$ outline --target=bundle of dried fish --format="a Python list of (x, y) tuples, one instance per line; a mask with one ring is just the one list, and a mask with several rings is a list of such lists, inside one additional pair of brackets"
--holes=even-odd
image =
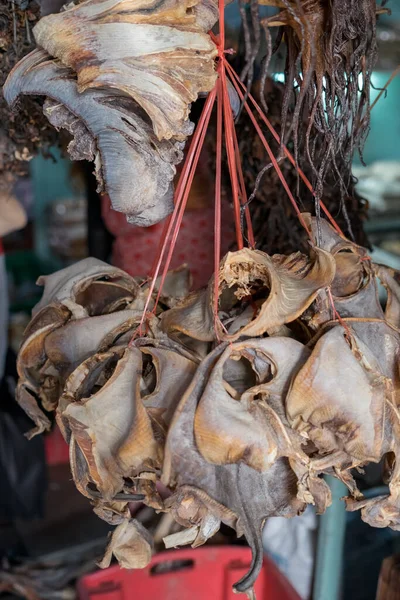
[(173, 194), (172, 181), (175, 175), (175, 165), (182, 160), (184, 142), (194, 129), (189, 119), (190, 104), (202, 93), (213, 89), (216, 78), (214, 61), (218, 50), (207, 33), (210, 22), (215, 16), (214, 3), (189, 0), (164, 0), (156, 4), (145, 0), (133, 4), (128, 0), (87, 0), (60, 13), (43, 17), (34, 28), (34, 35), (39, 48), (24, 58), (11, 73), (4, 87), (4, 95), (9, 105), (14, 105), (20, 95), (45, 95), (44, 113), (57, 130), (66, 129), (73, 137), (67, 149), (73, 159), (95, 161), (99, 191), (107, 191), (114, 209), (126, 214), (130, 222), (143, 226), (149, 226), (163, 219), (173, 209)]
[[(374, 526), (400, 529), (400, 513), (398, 443), (400, 432), (400, 378), (397, 359), (400, 354), (400, 276), (392, 270), (372, 263), (365, 249), (343, 238), (328, 223), (303, 215), (314, 238), (320, 233), (321, 247), (312, 246), (309, 255), (272, 256), (250, 249), (227, 253), (218, 271), (218, 298), (214, 279), (201, 291), (189, 295), (190, 278), (184, 267), (168, 274), (159, 306), (147, 318), (145, 336), (138, 333), (149, 285), (92, 258), (39, 281), (44, 285), (44, 296), (35, 309), (20, 352), (18, 400), (36, 423), (35, 434), (51, 425), (41, 408), (56, 411), (56, 420), (70, 448), (71, 469), (78, 490), (93, 501), (95, 513), (116, 527), (101, 566), (109, 565), (113, 554), (124, 567), (139, 568), (150, 562), (153, 544), (150, 534), (130, 516), (129, 501), (141, 501), (156, 510), (168, 513), (183, 530), (165, 539), (167, 547), (191, 543), (194, 548), (214, 536), (223, 522), (246, 538), (254, 553), (250, 570), (235, 586), (235, 591), (250, 593), (262, 564), (261, 531), (266, 518), (278, 516), (294, 517), (312, 503), (321, 514), (332, 501), (323, 474), (333, 474), (348, 486), (347, 510), (361, 509), (362, 519)], [(366, 501), (357, 487), (352, 470), (385, 459), (388, 496)], [(384, 312), (377, 297), (377, 277), (387, 289), (388, 301)]]
[[(268, 53), (264, 68), (265, 74), (272, 51), (270, 27), (279, 27), (278, 42), (285, 41), (287, 55), (285, 68), (286, 78), (285, 94), (282, 109), (282, 128), (285, 135), (288, 131), (286, 125), (288, 111), (294, 94), (292, 129), (295, 155), (299, 156), (299, 141), (304, 140), (304, 153), (313, 169), (316, 182), (317, 197), (321, 197), (324, 181), (330, 170), (334, 171), (344, 199), (351, 176), (350, 167), (354, 152), (358, 147), (361, 152), (369, 127), (370, 89), (372, 71), (377, 57), (376, 29), (377, 15), (386, 11), (373, 0), (364, 0), (355, 3), (350, 0), (338, 0), (328, 3), (317, 0), (260, 0), (259, 3), (280, 8), (278, 13), (262, 21), (268, 44)], [(344, 173), (338, 167), (337, 160), (343, 160), (346, 166)]]

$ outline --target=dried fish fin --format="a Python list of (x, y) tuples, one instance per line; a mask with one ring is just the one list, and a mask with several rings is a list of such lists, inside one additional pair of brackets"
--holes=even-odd
[(153, 549), (153, 542), (150, 533), (145, 529), (141, 523), (134, 519), (129, 520), (127, 519), (118, 525), (112, 534), (103, 559), (97, 564), (102, 569), (110, 567), (112, 556), (114, 555), (118, 562), (121, 568), (132, 569), (137, 569), (146, 567), (151, 560)]
[[(172, 308), (178, 302), (184, 299), (189, 294), (192, 283), (192, 278), (190, 270), (186, 264), (185, 264), (173, 270), (168, 271), (161, 292), (160, 299), (168, 308)], [(155, 286), (155, 292), (158, 292), (161, 281), (161, 276), (157, 278)]]
[(34, 428), (25, 434), (28, 439), (30, 439), (35, 436), (51, 429), (51, 423), (39, 407), (33, 392), (28, 386), (23, 383), (19, 383), (16, 392), (16, 399), (19, 405), (35, 424)]
[(173, 308), (165, 312), (161, 318), (161, 329), (173, 338), (178, 334), (182, 334), (195, 340), (206, 342), (210, 342), (215, 339), (214, 322), (211, 307), (211, 301), (209, 289), (206, 289), (190, 294)]

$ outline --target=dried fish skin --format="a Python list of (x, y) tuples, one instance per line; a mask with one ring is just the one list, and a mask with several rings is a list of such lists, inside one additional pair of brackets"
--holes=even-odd
[(348, 321), (357, 338), (362, 341), (365, 346), (369, 348), (372, 352), (379, 366), (380, 371), (391, 383), (394, 395), (394, 402), (396, 406), (400, 405), (400, 332), (392, 326), (385, 320), (380, 320), (357, 319)]
[[(265, 473), (261, 474), (244, 464), (217, 466), (208, 463), (202, 456), (197, 448), (194, 436), (194, 419), (197, 406), (206, 386), (211, 370), (226, 347), (225, 343), (221, 344), (203, 360), (176, 411), (167, 438), (162, 476), (165, 485), (174, 486), (192, 486), (204, 492), (204, 500), (209, 508), (210, 512), (224, 521), (224, 515), (221, 506), (226, 509), (227, 524), (232, 525), (232, 512), (237, 518), (235, 526), (238, 536), (244, 533), (253, 553), (252, 565), (249, 571), (235, 586), (236, 591), (245, 592), (251, 589), (262, 566), (263, 554), (261, 535), (263, 523), (268, 516), (277, 515), (289, 517), (300, 513), (306, 505), (296, 497), (297, 491), (296, 476), (285, 459), (280, 459)], [(206, 501), (207, 496), (218, 503), (216, 507)]]
[[(59, 127), (69, 128), (71, 114), (84, 124), (96, 146), (96, 164), (100, 165), (96, 172), (100, 190), (108, 192), (114, 209), (127, 215), (129, 221), (140, 226), (151, 226), (164, 218), (173, 210), (173, 189), (172, 182), (175, 175), (175, 167), (182, 159), (182, 143), (175, 140), (159, 142), (147, 120), (140, 115), (133, 101), (101, 89), (95, 89), (79, 94), (74, 74), (41, 50), (35, 50), (21, 60), (11, 72), (3, 89), (4, 96), (9, 105), (14, 105), (19, 95), (24, 94), (45, 95), (57, 103), (49, 106), (46, 114)], [(55, 110), (64, 112), (56, 122)]]
[[(169, 335), (180, 332), (192, 338), (203, 341), (222, 340), (234, 341), (242, 336), (255, 337), (268, 333), (272, 333), (284, 325), (298, 318), (312, 303), (320, 290), (330, 285), (335, 273), (335, 261), (328, 252), (318, 248), (313, 249), (310, 259), (298, 252), (287, 257), (276, 255), (271, 257), (261, 251), (246, 249), (228, 253), (221, 263), (218, 275), (219, 281), (219, 319), (215, 320), (213, 311), (214, 303), (214, 280), (210, 281), (208, 288), (190, 296), (163, 316), (161, 326)], [(235, 333), (229, 333), (224, 322), (230, 315), (236, 306), (241, 306), (243, 302), (250, 303), (252, 308), (240, 326), (235, 328)], [(238, 314), (245, 313), (241, 307)]]
[[(355, 335), (350, 342), (345, 337), (346, 332), (338, 325), (322, 336), (314, 348), (310, 358), (295, 377), (286, 401), (286, 411), (288, 419), (294, 429), (306, 435), (315, 445), (323, 456), (340, 452), (345, 453), (350, 459), (353, 466), (367, 462), (380, 462), (382, 435), (384, 430), (385, 400), (387, 393), (387, 383), (372, 352)], [(346, 378), (341, 374), (345, 368)]]
[(158, 140), (175, 138), (182, 141), (192, 133), (192, 126), (188, 120), (191, 101), (196, 100), (199, 92), (208, 92), (215, 86), (216, 74), (214, 66), (217, 50), (211, 39), (197, 23), (196, 13), (191, 9), (199, 3), (195, 0), (163, 0), (155, 5), (147, 0), (133, 2), (129, 0), (89, 0), (62, 12), (42, 18), (34, 29), (34, 34), (37, 44), (76, 73), (79, 93), (89, 89), (106, 88), (130, 96), (146, 111), (152, 122)]
[[(317, 343), (309, 360), (294, 380), (292, 387), (287, 399), (287, 413), (290, 424), (310, 439), (318, 450), (319, 456), (313, 462), (313, 467), (323, 472), (334, 472), (349, 488), (352, 497), (346, 500), (348, 510), (360, 509), (363, 520), (376, 527), (390, 526), (395, 529), (400, 529), (400, 515), (398, 441), (400, 434), (400, 417), (395, 402), (395, 392), (392, 380), (383, 374), (379, 364), (371, 350), (355, 335), (346, 341), (342, 327), (338, 326), (322, 336)], [(390, 496), (370, 500), (362, 499), (349, 470), (370, 462), (378, 463), (387, 453), (392, 453), (396, 460), (389, 484)], [(342, 364), (346, 372), (346, 377), (340, 372)]]
[(135, 327), (139, 325), (142, 315), (139, 311), (124, 310), (113, 313), (69, 321), (64, 327), (59, 328), (47, 335), (44, 344), (45, 355), (53, 364), (63, 377), (67, 377), (81, 363), (94, 354), (105, 351), (114, 344), (123, 333), (130, 331), (132, 336)]
[(144, 360), (146, 357), (151, 360), (155, 373), (155, 381), (154, 390), (147, 394), (142, 395), (143, 404), (153, 421), (157, 421), (163, 431), (167, 431), (176, 409), (177, 405), (194, 375), (197, 367), (197, 363), (173, 350), (167, 348), (146, 346), (140, 347)]
[(189, 338), (203, 342), (211, 342), (215, 340), (214, 321), (212, 311), (212, 298), (209, 288), (191, 293), (174, 307), (164, 313), (161, 317), (161, 327), (163, 331), (173, 339), (183, 335)]
[[(196, 445), (203, 457), (210, 463), (219, 465), (243, 462), (254, 469), (261, 472), (268, 470), (279, 458), (291, 456), (307, 459), (300, 449), (300, 439), (294, 442), (290, 429), (285, 427), (284, 403), (292, 378), (309, 357), (309, 351), (300, 343), (289, 338), (274, 337), (258, 340), (248, 340), (230, 345), (225, 351), (211, 372), (204, 392), (197, 407), (194, 424)], [(243, 359), (252, 371), (249, 375), (243, 371)]]
[(81, 401), (68, 404), (61, 416), (65, 419), (88, 465), (91, 479), (105, 500), (110, 500), (124, 487), (124, 478), (133, 476), (141, 471), (157, 468), (162, 458), (162, 449), (155, 438), (150, 418), (142, 402), (140, 391), (140, 374), (142, 370), (142, 354), (137, 348), (127, 348), (117, 363), (113, 374), (100, 389)]

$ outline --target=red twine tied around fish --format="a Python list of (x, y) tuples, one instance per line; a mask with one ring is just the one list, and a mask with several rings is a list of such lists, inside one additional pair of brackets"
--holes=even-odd
[[(219, 0), (219, 21), (220, 31), (218, 37), (210, 32), (211, 38), (218, 48), (217, 83), (208, 96), (193, 136), (175, 192), (174, 209), (171, 215), (166, 221), (149, 279), (150, 283), (141, 322), (133, 337), (143, 334), (143, 327), (150, 315), (155, 313), (176, 244), (195, 173), (216, 99), (217, 101), (216, 167), (215, 190), (214, 245), (214, 318), (218, 321), (218, 308), (219, 284), (218, 275), (221, 256), (221, 200), (222, 178), (222, 147), (224, 138), (232, 192), (232, 199), (237, 248), (241, 250), (244, 246), (242, 223), (244, 214), (247, 231), (247, 243), (250, 248), (256, 248), (241, 163), (240, 151), (228, 91), (228, 81), (233, 85), (266, 150), (301, 224), (313, 243), (311, 233), (275, 157), (247, 100), (248, 99), (277, 142), (281, 144), (280, 137), (260, 107), (226, 59), (226, 54), (232, 54), (233, 50), (225, 48), (224, 0)], [(298, 165), (289, 150), (283, 145), (284, 152), (309, 190), (314, 194), (312, 185)], [(321, 200), (320, 205), (328, 219), (339, 234), (344, 237), (343, 233), (323, 202)], [(159, 278), (157, 294), (153, 310), (149, 314), (149, 307)], [(329, 295), (335, 315), (341, 320), (334, 306), (332, 296), (329, 290)]]

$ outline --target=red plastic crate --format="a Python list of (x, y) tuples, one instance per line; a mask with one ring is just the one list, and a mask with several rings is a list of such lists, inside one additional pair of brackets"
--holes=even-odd
[[(123, 570), (117, 566), (82, 577), (78, 583), (79, 600), (237, 600), (245, 595), (236, 595), (231, 588), (248, 570), (251, 562), (251, 552), (249, 548), (237, 546), (223, 546), (167, 551), (155, 555), (148, 567), (142, 570)], [(300, 600), (299, 596), (286, 579), (269, 559), (265, 557), (263, 567), (255, 587), (257, 600)], [(174, 570), (173, 565), (180, 561), (186, 561), (186, 565)]]

